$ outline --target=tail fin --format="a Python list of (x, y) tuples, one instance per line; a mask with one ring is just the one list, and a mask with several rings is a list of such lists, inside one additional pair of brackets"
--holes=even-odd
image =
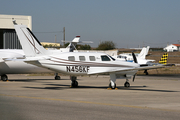
[(145, 59), (145, 58), (148, 53), (150, 46), (146, 46), (148, 47), (143, 47), (139, 55), (138, 54), (138, 58), (142, 58)]
[(44, 48), (38, 40), (27, 26), (14, 24), (15, 30), (17, 34), (22, 47), (24, 52), (27, 57), (31, 57), (43, 55), (47, 54), (48, 51), (45, 49)]
[(164, 53), (164, 54), (161, 58), (159, 62), (161, 64), (165, 64), (166, 65), (167, 64), (168, 54), (169, 53)]
[(73, 52), (76, 48), (77, 43), (81, 42), (80, 41), (80, 36), (76, 36), (70, 43), (66, 48), (67, 49), (69, 49), (69, 52)]
[(79, 43), (80, 41), (80, 36), (76, 36), (72, 41), (74, 43)]

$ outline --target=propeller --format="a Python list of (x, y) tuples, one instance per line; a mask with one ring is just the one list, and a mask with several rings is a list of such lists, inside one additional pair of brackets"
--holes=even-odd
[(135, 77), (137, 73), (135, 75), (134, 73), (133, 79), (133, 83), (135, 79)]
[[(134, 63), (138, 63), (137, 59), (134, 53), (135, 52), (132, 52), (132, 56), (133, 56)], [(133, 79), (133, 83), (135, 79), (135, 77), (137, 73), (135, 75), (134, 73)]]
[(135, 52), (132, 52), (132, 56), (133, 56), (134, 63), (138, 63), (137, 59), (134, 53)]

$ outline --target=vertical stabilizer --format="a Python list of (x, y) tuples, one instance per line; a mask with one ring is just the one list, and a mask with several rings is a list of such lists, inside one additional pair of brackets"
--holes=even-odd
[(38, 40), (27, 26), (23, 25), (20, 25), (14, 24), (15, 30), (17, 34), (19, 39), (24, 52), (27, 57), (31, 57), (43, 55), (47, 54), (48, 51), (45, 49), (44, 48)]
[(77, 43), (80, 43), (80, 36), (76, 36), (72, 41), (71, 43), (70, 41), (70, 43), (66, 48), (70, 49), (69, 50), (69, 52), (73, 52), (76, 48)]
[(166, 65), (167, 64), (168, 54), (169, 53), (164, 53), (164, 54), (161, 58), (159, 62), (161, 64), (165, 64)]
[(146, 46), (148, 47), (143, 47), (139, 55), (138, 54), (138, 58), (140, 58), (145, 59), (145, 58), (148, 53), (150, 46)]
[(80, 41), (80, 36), (76, 36), (72, 41), (74, 43), (79, 43)]

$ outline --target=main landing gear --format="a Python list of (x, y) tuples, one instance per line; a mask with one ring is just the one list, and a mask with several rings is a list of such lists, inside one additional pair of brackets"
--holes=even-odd
[(55, 73), (55, 80), (60, 80), (61, 78), (62, 77), (58, 76), (58, 73)]
[(7, 81), (8, 80), (8, 76), (6, 74), (2, 74), (4, 75), (1, 75), (1, 80), (3, 81)]
[[(116, 83), (111, 80), (110, 81), (108, 90), (109, 89), (118, 89), (116, 87)], [(130, 83), (128, 82), (128, 78), (127, 80), (124, 84), (124, 87), (128, 88), (129, 86), (130, 88)]]
[[(116, 75), (112, 73), (111, 75), (110, 73), (110, 79), (109, 88), (107, 89), (119, 89), (117, 88), (116, 87), (116, 82), (115, 84), (116, 79)], [(129, 77), (126, 77), (126, 82), (124, 83), (124, 87), (128, 88), (129, 86), (130, 88), (130, 84), (128, 78)]]
[(126, 78), (126, 82), (124, 83), (124, 87), (127, 87), (125, 88), (130, 87), (130, 84), (128, 78)]
[(69, 87), (74, 87), (72, 88), (78, 87), (78, 83), (77, 80), (76, 82), (77, 78), (76, 76), (70, 76), (71, 80), (71, 86)]

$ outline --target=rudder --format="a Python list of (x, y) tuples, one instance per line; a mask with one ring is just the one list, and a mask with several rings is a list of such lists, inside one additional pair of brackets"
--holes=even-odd
[(20, 25), (14, 24), (15, 30), (16, 32), (22, 47), (24, 52), (27, 57), (32, 57), (37, 56), (44, 55), (48, 53), (49, 52), (45, 49), (44, 48), (35, 36), (28, 27), (24, 25)]
[(165, 64), (166, 65), (167, 64), (168, 54), (169, 53), (164, 53), (164, 54), (161, 58), (159, 62), (161, 64)]

